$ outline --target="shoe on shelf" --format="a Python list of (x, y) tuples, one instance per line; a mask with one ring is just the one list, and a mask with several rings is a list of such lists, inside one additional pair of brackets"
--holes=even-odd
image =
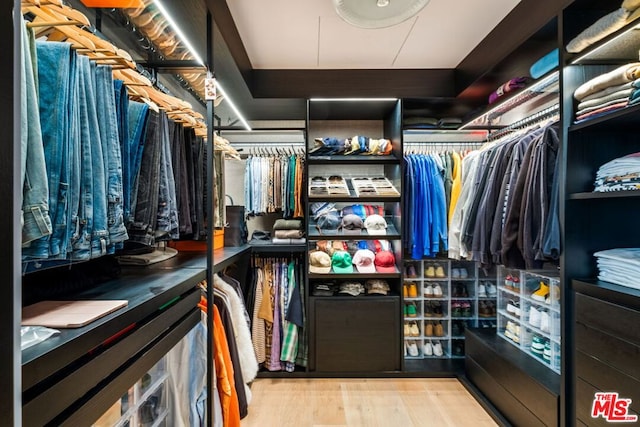
[(436, 298), (442, 298), (443, 296), (443, 292), (442, 288), (440, 284), (435, 284), (433, 287), (433, 297)]
[(454, 301), (451, 305), (451, 316), (454, 317), (461, 317), (461, 307), (462, 309), (460, 302)]
[(419, 352), (417, 344), (415, 341), (410, 341), (408, 344), (408, 352), (409, 356), (414, 357), (415, 357), (419, 356)]
[(437, 337), (445, 337), (444, 328), (441, 322), (437, 322), (434, 328), (434, 335)]
[(551, 286), (550, 287), (550, 298), (551, 298), (553, 302), (557, 303), (560, 301), (561, 295), (561, 291), (559, 286), (557, 285), (553, 285)]
[(444, 269), (441, 265), (436, 265), (435, 272), (435, 277), (440, 278), (445, 278), (446, 276)]
[(516, 276), (515, 275), (512, 279), (512, 290), (515, 292), (519, 293), (520, 291), (520, 279)]
[(540, 324), (539, 328), (544, 332), (546, 333), (550, 333), (550, 316), (548, 312), (544, 310), (540, 310)]
[(459, 279), (460, 277), (460, 269), (458, 268), (453, 268), (451, 273), (451, 277), (454, 279)]
[(434, 296), (434, 289), (432, 285), (430, 284), (426, 286), (424, 290), (424, 297), (427, 298), (433, 298)]
[(417, 322), (413, 321), (415, 322), (410, 322), (409, 328), (410, 326), (410, 335), (413, 337), (419, 337), (420, 335), (420, 330), (418, 326)]
[(428, 322), (425, 327), (425, 336), (430, 337), (432, 337), (434, 334), (434, 328), (432, 322)]
[(504, 285), (506, 289), (512, 290), (513, 288), (513, 276), (509, 275), (508, 274), (505, 278), (505, 282)]
[(457, 340), (453, 346), (453, 354), (457, 356), (463, 356), (464, 354), (464, 342), (458, 341)]
[(440, 301), (436, 301), (432, 303), (433, 311), (433, 316), (436, 317), (443, 317), (444, 313), (443, 314), (442, 302)]
[(433, 347), (431, 342), (430, 341), (426, 341), (423, 346), (423, 352), (424, 356), (433, 356)]
[(436, 341), (433, 345), (433, 355), (439, 357), (444, 355), (442, 354), (444, 354), (442, 345), (440, 341)]
[(468, 298), (469, 296), (468, 289), (466, 285), (464, 284), (460, 284), (461, 297), (464, 298)]
[(463, 335), (462, 329), (461, 328), (459, 322), (453, 320), (451, 328), (451, 332), (452, 336), (459, 336)]
[(542, 358), (544, 350), (545, 342), (545, 341), (543, 337), (537, 334), (533, 334), (531, 341), (531, 352), (535, 355)]
[(469, 302), (465, 301), (466, 302), (461, 303), (462, 307), (462, 313), (461, 311), (462, 317), (472, 317), (472, 314), (471, 305)]
[(460, 278), (463, 279), (467, 279), (469, 277), (468, 272), (466, 268), (461, 268), (459, 269), (460, 273)]
[(548, 285), (541, 281), (539, 285), (538, 289), (531, 294), (531, 298), (536, 301), (545, 302), (550, 292), (549, 287)]
[(508, 301), (506, 309), (507, 312), (516, 317), (519, 318), (521, 313), (520, 304), (520, 302), (512, 299)]
[(406, 274), (408, 278), (416, 278), (417, 276), (417, 274), (415, 266), (413, 264), (409, 264), (406, 270)]
[(426, 302), (425, 300), (424, 305), (424, 316), (427, 317), (432, 317), (434, 316), (432, 302)]
[(409, 298), (417, 298), (418, 296), (417, 286), (416, 283), (412, 282), (408, 284), (408, 294)]
[(435, 276), (435, 269), (433, 265), (429, 265), (425, 273), (425, 277), (432, 278), (436, 277)]
[(485, 302), (488, 308), (490, 316), (488, 317), (496, 317), (496, 307), (494, 302), (492, 301), (488, 301), (486, 302)]
[(417, 306), (414, 304), (416, 303), (411, 303), (407, 304), (407, 313), (408, 317), (417, 317)]
[(486, 302), (484, 301), (480, 301), (479, 304), (479, 314), (478, 312), (479, 317), (492, 317), (492, 313), (490, 308)]
[(487, 298), (487, 292), (486, 288), (484, 284), (480, 283), (478, 286), (478, 290), (477, 292), (478, 298)]
[(514, 322), (508, 319), (505, 329), (504, 333), (505, 337), (506, 337), (514, 341), (515, 341), (515, 326), (516, 326)]
[(403, 284), (403, 296), (404, 298), (408, 298), (408, 286), (407, 284)]
[(409, 337), (411, 333), (410, 334), (410, 329), (409, 322), (404, 321), (404, 335), (405, 337)]
[(497, 295), (497, 286), (492, 283), (487, 283), (486, 286), (487, 293), (487, 297), (491, 298), (495, 298)]
[(552, 362), (551, 361), (551, 345), (549, 340), (546, 340), (543, 352), (543, 359), (548, 363)]
[(536, 307), (532, 306), (531, 305), (529, 312), (529, 324), (534, 327), (539, 328), (541, 328), (541, 313)]
[(408, 345), (407, 341), (404, 341), (404, 357), (406, 358), (408, 354)]

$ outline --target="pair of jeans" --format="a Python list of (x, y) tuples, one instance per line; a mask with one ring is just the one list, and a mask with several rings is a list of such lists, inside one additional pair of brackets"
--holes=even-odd
[(156, 224), (156, 241), (161, 240), (177, 239), (179, 230), (175, 181), (173, 171), (169, 132), (169, 119), (163, 111), (160, 116), (160, 141), (161, 145), (159, 195), (158, 217)]
[(127, 226), (131, 242), (149, 246), (155, 244), (155, 233), (158, 211), (160, 176), (160, 164), (162, 148), (161, 133), (161, 113), (150, 111), (148, 115), (146, 130), (144, 138), (144, 146), (142, 150), (139, 172), (135, 179), (132, 194), (132, 221)]
[(49, 192), (40, 118), (38, 99), (36, 60), (35, 42), (33, 33), (26, 25), (23, 18), (23, 23), (21, 44), (22, 58), (21, 69), (23, 77), (21, 81), (21, 185), (23, 190), (22, 211), (22, 241), (23, 245), (51, 234), (52, 230), (51, 220), (49, 214)]
[(72, 51), (69, 43), (49, 42), (37, 42), (39, 111), (49, 190), (49, 213), (52, 225), (52, 234), (32, 241), (28, 247), (23, 249), (23, 260), (35, 259), (66, 258), (68, 240), (67, 235), (67, 222), (69, 174), (69, 138), (71, 134), (69, 130), (73, 124), (70, 118), (70, 91), (76, 64), (76, 54)]
[(123, 197), (122, 168), (120, 146), (120, 140), (118, 128), (118, 120), (116, 112), (116, 103), (111, 65), (97, 65), (96, 70), (96, 89), (97, 115), (105, 167), (107, 206), (107, 226), (109, 241), (107, 253), (111, 254), (115, 253), (116, 245), (120, 246), (128, 237), (123, 218)]
[(129, 114), (128, 119), (129, 135), (122, 143), (121, 150), (124, 168), (123, 176), (124, 184), (123, 183), (125, 197), (124, 216), (126, 225), (133, 221), (134, 213), (133, 205), (134, 203), (134, 187), (140, 168), (147, 130), (147, 125), (149, 113), (149, 108), (147, 104), (134, 101), (127, 101)]
[(187, 165), (185, 139), (185, 133), (182, 125), (175, 122), (170, 122), (169, 132), (171, 145), (172, 161), (173, 171), (175, 183), (177, 208), (180, 221), (179, 228), (179, 234), (182, 235), (192, 233), (192, 229), (189, 206), (189, 194), (187, 174)]

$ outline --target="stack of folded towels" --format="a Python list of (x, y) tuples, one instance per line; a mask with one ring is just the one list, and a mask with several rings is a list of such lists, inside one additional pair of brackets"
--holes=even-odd
[(594, 255), (597, 259), (597, 263), (599, 272), (598, 279), (604, 281), (636, 289), (640, 289), (640, 282), (637, 277), (640, 277), (640, 248), (620, 248), (618, 249), (613, 249), (596, 252)]
[(640, 102), (640, 92), (635, 88), (640, 88), (640, 63), (630, 63), (617, 68), (612, 71), (596, 77), (584, 83), (575, 91), (574, 96), (578, 102), (576, 114), (576, 123), (595, 118), (604, 114), (627, 107), (631, 103)]
[(640, 190), (640, 152), (615, 159), (601, 166), (597, 172), (594, 191), (599, 192), (621, 191), (636, 190)]
[(566, 50), (571, 53), (578, 53), (609, 35), (622, 28), (629, 23), (637, 19), (640, 15), (640, 0), (624, 0), (621, 7), (599, 19), (593, 24), (584, 30), (567, 44)]
[(307, 241), (304, 237), (303, 224), (301, 220), (292, 219), (288, 220), (284, 219), (277, 219), (273, 227), (273, 231), (272, 244), (302, 244)]

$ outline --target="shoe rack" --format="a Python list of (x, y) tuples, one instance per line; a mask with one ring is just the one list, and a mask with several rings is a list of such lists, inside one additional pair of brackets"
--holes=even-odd
[(498, 267), (498, 296), (497, 300), (498, 312), (498, 335), (532, 357), (559, 374), (560, 370), (560, 304), (561, 300), (560, 291), (560, 282), (557, 273), (545, 271), (528, 271)]
[(495, 270), (487, 272), (479, 268), (477, 263), (472, 261), (460, 261), (443, 259), (416, 261), (406, 261), (404, 265), (403, 284), (404, 330), (404, 354), (406, 359), (445, 358), (464, 358), (464, 330), (469, 327), (496, 328), (497, 324), (496, 311), (497, 279)]

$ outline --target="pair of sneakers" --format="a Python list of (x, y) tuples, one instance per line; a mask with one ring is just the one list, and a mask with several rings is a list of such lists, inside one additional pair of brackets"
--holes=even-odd
[(425, 287), (424, 292), (424, 297), (427, 298), (441, 298), (443, 297), (443, 293), (442, 286), (437, 283), (433, 285), (430, 284)]
[(519, 293), (520, 291), (520, 280), (517, 276), (507, 275), (505, 278), (505, 288), (506, 288), (514, 292)]
[(461, 267), (459, 268), (452, 268), (451, 275), (453, 279), (466, 279), (469, 277), (468, 272), (466, 268)]
[(437, 321), (438, 322), (427, 322), (425, 326), (425, 336), (430, 337), (434, 336), (438, 337), (442, 337), (445, 336), (444, 328), (441, 322)]
[(550, 341), (540, 335), (533, 333), (531, 341), (531, 353), (540, 358), (550, 362), (551, 348)]
[(509, 320), (506, 325), (504, 333), (505, 337), (509, 338), (511, 340), (516, 343), (520, 343), (520, 325), (519, 325), (514, 322), (510, 320)]
[(416, 321), (409, 321), (404, 323), (404, 336), (407, 337), (419, 337), (420, 335), (420, 329)]
[(405, 341), (404, 344), (404, 354), (406, 358), (408, 356), (413, 357), (417, 357), (419, 356), (419, 352), (418, 345), (416, 341)]
[(506, 310), (507, 312), (515, 317), (520, 318), (521, 315), (520, 300), (510, 299), (507, 304), (506, 306)]
[(550, 286), (544, 282), (540, 281), (537, 289), (531, 294), (531, 298), (536, 301), (543, 302), (550, 304), (552, 297), (554, 301), (560, 301), (560, 288), (556, 285)]
[(417, 317), (418, 313), (417, 312), (417, 307), (415, 303), (411, 302), (410, 303), (406, 303), (404, 306), (404, 316), (407, 317)]
[(440, 341), (436, 341), (432, 343), (431, 341), (426, 341), (423, 345), (423, 352), (425, 356), (431, 356), (440, 357), (444, 355), (444, 351), (442, 345)]
[(442, 266), (438, 264), (433, 264), (435, 265), (429, 265), (426, 271), (425, 272), (425, 277), (430, 278), (445, 278), (446, 274), (443, 267)]
[(406, 298), (417, 298), (418, 296), (418, 289), (417, 284), (413, 282), (411, 282), (403, 284), (403, 296)]
[(539, 329), (543, 332), (548, 333), (550, 332), (550, 316), (548, 312), (543, 309), (539, 309), (535, 306), (531, 306), (529, 312), (529, 323), (530, 325)]
[(478, 297), (481, 298), (495, 298), (497, 295), (497, 289), (496, 285), (490, 282), (485, 282), (487, 283), (480, 283), (478, 286)]

